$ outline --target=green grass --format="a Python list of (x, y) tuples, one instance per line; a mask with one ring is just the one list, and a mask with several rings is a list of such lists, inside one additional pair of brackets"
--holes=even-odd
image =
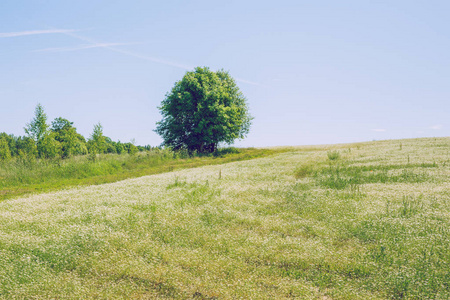
[(334, 151), (328, 151), (327, 154), (329, 160), (336, 160), (340, 158), (340, 152), (336, 150)]
[(0, 200), (17, 197), (21, 195), (53, 191), (75, 186), (108, 183), (135, 177), (173, 171), (179, 169), (210, 165), (250, 159), (271, 155), (284, 151), (280, 149), (276, 150), (247, 148), (240, 149), (232, 148), (224, 148), (217, 151), (214, 155), (190, 157), (185, 153), (177, 153), (167, 150), (156, 150), (139, 153), (133, 156), (127, 154), (123, 155), (112, 154), (100, 155), (94, 160), (87, 156), (81, 156), (63, 160), (27, 160), (17, 159), (13, 161), (0, 161)]
[[(317, 147), (299, 147), (271, 156), (219, 165), (210, 165), (192, 169), (185, 169), (95, 186), (89, 186), (7, 200), (0, 203), (0, 299), (334, 299), (450, 299), (450, 138), (436, 138), (377, 142)], [(329, 160), (328, 151), (340, 151), (339, 159)]]

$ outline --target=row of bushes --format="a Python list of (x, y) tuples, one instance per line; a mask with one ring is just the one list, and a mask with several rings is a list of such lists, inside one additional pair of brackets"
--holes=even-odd
[(103, 147), (98, 147), (95, 150), (95, 144), (88, 140), (87, 142), (81, 135), (72, 145), (68, 145), (63, 141), (59, 141), (54, 134), (50, 134), (44, 138), (41, 142), (37, 143), (31, 138), (24, 136), (16, 136), (2, 132), (0, 135), (0, 160), (5, 160), (7, 161), (16, 157), (22, 159), (45, 158), (66, 158), (78, 155), (110, 153), (121, 154), (125, 153), (134, 154), (138, 152), (153, 149), (149, 146), (136, 146), (131, 143), (124, 143), (112, 141), (110, 138), (106, 137)]
[[(162, 150), (160, 147), (142, 146), (137, 146), (130, 142), (126, 143), (116, 142), (108, 137), (104, 136), (102, 125), (99, 123), (95, 125), (92, 133), (88, 139), (77, 132), (71, 121), (60, 117), (53, 120), (51, 125), (47, 124), (47, 117), (42, 106), (38, 104), (35, 110), (35, 116), (25, 128), (26, 136), (15, 136), (11, 134), (4, 133), (0, 133), (0, 162), (7, 162), (11, 160), (24, 161), (33, 161), (40, 158), (47, 159), (65, 159), (76, 156), (89, 155), (90, 160), (95, 160), (98, 154), (126, 154), (134, 155), (139, 152), (156, 150), (158, 154)], [(217, 149), (212, 153), (198, 153), (194, 150), (181, 149), (177, 151), (169, 151), (174, 158), (184, 158), (209, 155), (220, 156), (239, 153), (238, 149), (230, 147)]]
[(92, 135), (87, 139), (77, 132), (71, 121), (60, 117), (55, 119), (50, 126), (47, 122), (47, 117), (42, 106), (39, 103), (35, 111), (35, 116), (25, 128), (26, 136), (16, 136), (5, 133), (0, 133), (0, 161), (7, 161), (15, 157), (24, 159), (47, 158), (67, 158), (72, 156), (92, 154), (115, 153), (120, 154), (125, 153), (134, 154), (139, 151), (150, 150), (151, 146), (135, 146), (134, 143), (126, 143), (116, 142), (103, 135), (103, 129), (100, 123), (95, 125)]

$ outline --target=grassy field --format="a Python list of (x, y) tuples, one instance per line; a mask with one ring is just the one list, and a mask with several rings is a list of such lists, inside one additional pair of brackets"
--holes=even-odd
[(0, 202), (0, 298), (11, 299), (235, 299), (450, 299), (450, 138), (423, 139), (387, 141), (342, 145), (291, 148), (290, 151), (258, 159), (181, 170), (101, 185), (87, 186)]
[(138, 153), (134, 155), (122, 154), (104, 154), (93, 156), (78, 156), (66, 159), (41, 159), (37, 160), (33, 158), (29, 160), (20, 158), (9, 161), (0, 161), (0, 201), (6, 199), (32, 193), (39, 193), (59, 190), (69, 187), (107, 183), (147, 175), (168, 172), (180, 169), (191, 168), (207, 165), (222, 164), (228, 162), (245, 160), (267, 156), (284, 151), (283, 149), (229, 148), (218, 149), (214, 155), (198, 155), (190, 157), (187, 153), (173, 151), (166, 149), (155, 149)]

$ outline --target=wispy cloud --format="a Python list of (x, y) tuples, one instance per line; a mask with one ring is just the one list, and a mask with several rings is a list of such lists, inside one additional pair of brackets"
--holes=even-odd
[[(154, 62), (171, 66), (187, 70), (189, 70), (193, 69), (193, 67), (163, 59), (156, 57), (144, 55), (125, 50), (116, 48), (113, 46), (104, 46), (103, 48), (119, 53), (130, 56), (138, 58), (145, 60)], [(64, 34), (85, 42), (87, 42), (93, 45), (100, 44), (104, 44), (93, 39), (78, 35), (71, 32), (65, 32)]]
[(69, 29), (49, 29), (47, 30), (35, 30), (16, 32), (0, 33), (0, 38), (16, 37), (23, 36), (33, 35), (48, 34), (62, 33), (62, 34), (74, 32), (77, 30)]
[(75, 51), (88, 49), (95, 48), (105, 48), (115, 46), (130, 45), (134, 43), (99, 43), (97, 44), (88, 44), (80, 45), (73, 47), (48, 48), (36, 50), (32, 51), (34, 52), (58, 52)]
[(236, 81), (239, 82), (248, 84), (258, 86), (263, 86), (262, 84), (255, 82), (239, 78), (235, 78)]
[[(186, 70), (191, 70), (195, 67), (176, 62), (159, 58), (157, 57), (145, 55), (126, 50), (121, 49), (114, 47), (118, 45), (116, 45), (101, 43), (97, 41), (87, 37), (81, 36), (72, 32), (64, 32), (64, 34), (89, 43), (92, 45), (104, 45), (103, 48), (119, 53), (129, 56), (145, 60), (178, 68)], [(239, 82), (259, 86), (263, 86), (259, 83), (239, 78), (236, 78), (236, 81)]]
[[(149, 61), (174, 67), (186, 70), (191, 70), (195, 67), (176, 62), (159, 58), (154, 56), (144, 55), (137, 53), (117, 48), (117, 46), (128, 45), (130, 43), (104, 43), (73, 33), (80, 30), (70, 29), (61, 29), (51, 28), (53, 29), (39, 30), (34, 30), (15, 32), (0, 33), (0, 38), (16, 37), (23, 36), (46, 34), (64, 34), (88, 43), (74, 47), (70, 47), (50, 48), (34, 50), (34, 52), (53, 52), (74, 51), (95, 48), (102, 48), (129, 56)], [(252, 85), (263, 86), (259, 83), (244, 79), (236, 78), (236, 81), (239, 82)]]
[(163, 59), (156, 57), (144, 55), (124, 50), (112, 47), (105, 47), (108, 49), (115, 52), (138, 58), (145, 60), (162, 64), (175, 67), (186, 70), (192, 70), (194, 67)]
[(437, 130), (438, 130), (442, 129), (443, 125), (432, 125), (434, 126), (430, 126), (430, 129)]
[(386, 129), (371, 129), (371, 131), (378, 132), (386, 132)]

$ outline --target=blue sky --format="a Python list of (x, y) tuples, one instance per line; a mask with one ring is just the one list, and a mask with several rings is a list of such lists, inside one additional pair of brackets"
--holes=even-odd
[(237, 146), (264, 146), (317, 144), (434, 136), (450, 136), (450, 1), (237, 1), (37, 1), (5, 1), (0, 3), (0, 131), (24, 136), (23, 126), (30, 121), (37, 102), (43, 105), (50, 119), (64, 117), (74, 122), (79, 132), (88, 137), (97, 121), (103, 125), (105, 135), (123, 142), (135, 139), (138, 144), (160, 145), (161, 139), (152, 131), (161, 117), (157, 108), (165, 95), (186, 71), (198, 66), (207, 66), (214, 70), (222, 68), (230, 72), (247, 98), (254, 121), (249, 135), (245, 140), (237, 142)]

